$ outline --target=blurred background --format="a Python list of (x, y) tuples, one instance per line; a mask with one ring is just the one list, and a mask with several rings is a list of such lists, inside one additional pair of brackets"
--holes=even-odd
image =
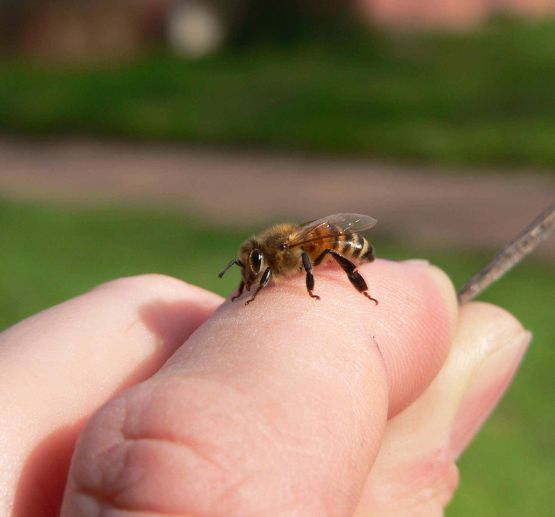
[[(423, 256), (445, 269), (458, 287), (555, 198), (555, 0), (266, 0), (0, 0), (0, 329), (114, 277), (157, 271), (175, 276), (227, 295), (239, 281), (230, 274), (220, 281), (216, 276), (247, 234), (279, 220), (304, 221), (337, 212), (365, 212), (380, 220), (372, 239), (379, 256), (394, 259)], [(447, 511), (447, 516), (553, 516), (552, 492), (555, 475), (555, 320), (554, 316), (555, 250), (553, 239), (481, 298), (510, 309), (535, 334), (532, 346), (510, 392), (461, 461), (461, 488)]]

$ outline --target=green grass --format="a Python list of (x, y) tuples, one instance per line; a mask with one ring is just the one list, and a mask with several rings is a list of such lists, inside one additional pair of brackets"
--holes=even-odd
[(6, 58), (0, 61), (0, 131), (36, 135), (83, 134), (216, 145), (262, 146), (315, 152), (356, 154), (391, 160), (431, 162), (440, 164), (529, 166), (548, 168), (555, 166), (555, 97), (552, 78), (555, 67), (555, 23), (531, 24), (497, 22), (475, 33), (462, 35), (429, 35), (389, 37), (374, 35), (299, 41), (295, 45), (236, 49), (205, 60), (186, 62), (162, 53), (145, 56), (132, 64), (91, 69), (63, 69), (50, 65), (41, 66)]
[[(231, 274), (219, 281), (216, 274), (235, 251), (238, 243), (247, 231), (201, 227), (198, 222), (176, 215), (164, 215), (136, 210), (105, 208), (94, 210), (4, 202), (0, 202), (0, 224), (2, 240), (0, 267), (0, 329), (39, 310), (78, 294), (108, 279), (147, 272), (158, 272), (174, 275), (226, 295), (235, 287), (238, 276)], [(555, 321), (553, 317), (553, 287), (555, 283), (555, 271), (552, 265), (529, 260), (492, 288), (484, 298), (511, 310), (535, 335), (533, 344), (514, 384), (498, 410), (461, 461), (461, 488), (448, 512), (449, 516), (489, 516), (519, 517), (523, 515), (552, 516), (552, 484), (555, 477), (555, 414), (553, 400), (555, 389)], [(380, 256), (400, 259), (416, 256), (428, 258), (445, 269), (458, 286), (485, 263), (489, 256), (475, 253), (409, 248), (379, 240), (377, 244)]]

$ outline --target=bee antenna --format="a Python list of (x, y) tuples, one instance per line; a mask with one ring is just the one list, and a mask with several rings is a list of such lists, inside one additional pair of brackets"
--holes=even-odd
[(227, 271), (234, 265), (239, 265), (237, 266), (243, 267), (243, 264), (237, 259), (233, 259), (227, 264), (223, 271), (218, 274), (218, 278), (222, 278)]

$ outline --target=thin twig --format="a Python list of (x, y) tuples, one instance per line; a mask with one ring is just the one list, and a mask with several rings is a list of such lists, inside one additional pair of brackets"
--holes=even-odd
[(484, 290), (501, 277), (533, 251), (542, 241), (546, 239), (555, 232), (555, 203), (545, 210), (511, 242), (493, 258), (491, 262), (470, 279), (460, 290), (458, 294), (459, 304), (462, 304), (476, 297)]

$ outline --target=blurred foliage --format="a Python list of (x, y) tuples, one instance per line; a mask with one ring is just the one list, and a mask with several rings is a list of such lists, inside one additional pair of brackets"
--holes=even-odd
[[(151, 272), (170, 274), (224, 294), (230, 293), (238, 281), (238, 274), (229, 274), (220, 281), (216, 275), (229, 258), (233, 256), (239, 243), (252, 229), (237, 230), (203, 227), (198, 221), (181, 216), (110, 207), (94, 210), (0, 202), (0, 224), (3, 244), (0, 265), (0, 329), (37, 311), (87, 290), (99, 283), (115, 277)], [(544, 516), (552, 515), (552, 481), (555, 476), (555, 413), (553, 405), (555, 359), (553, 305), (554, 270), (552, 265), (530, 259), (489, 290), (483, 298), (512, 311), (534, 334), (534, 341), (516, 381), (499, 408), (461, 461), (461, 487), (448, 511), (447, 516), (520, 517), (524, 515)], [(376, 242), (379, 256), (397, 259), (425, 257), (442, 267), (450, 274), (456, 285), (460, 285), (489, 259), (488, 255), (464, 251), (420, 249), (381, 240)]]
[(14, 58), (0, 59), (0, 131), (36, 135), (83, 134), (216, 145), (260, 146), (328, 153), (348, 153), (402, 161), (426, 161), (443, 164), (531, 166), (543, 169), (555, 166), (555, 95), (550, 78), (555, 67), (555, 22), (531, 25), (506, 21), (491, 25), (475, 33), (390, 36), (353, 32), (351, 36), (301, 38), (294, 43), (236, 47), (208, 59), (186, 62), (163, 53), (150, 54), (131, 64), (116, 64), (94, 69), (73, 69), (34, 64)]
[(365, 29), (350, 10), (354, 8), (354, 0), (275, 0), (268, 2), (261, 2), (257, 0), (243, 0), (242, 15), (239, 19), (231, 40), (232, 44), (249, 45), (265, 42), (275, 44), (288, 44), (311, 38), (336, 38), (347, 32), (360, 31)]

